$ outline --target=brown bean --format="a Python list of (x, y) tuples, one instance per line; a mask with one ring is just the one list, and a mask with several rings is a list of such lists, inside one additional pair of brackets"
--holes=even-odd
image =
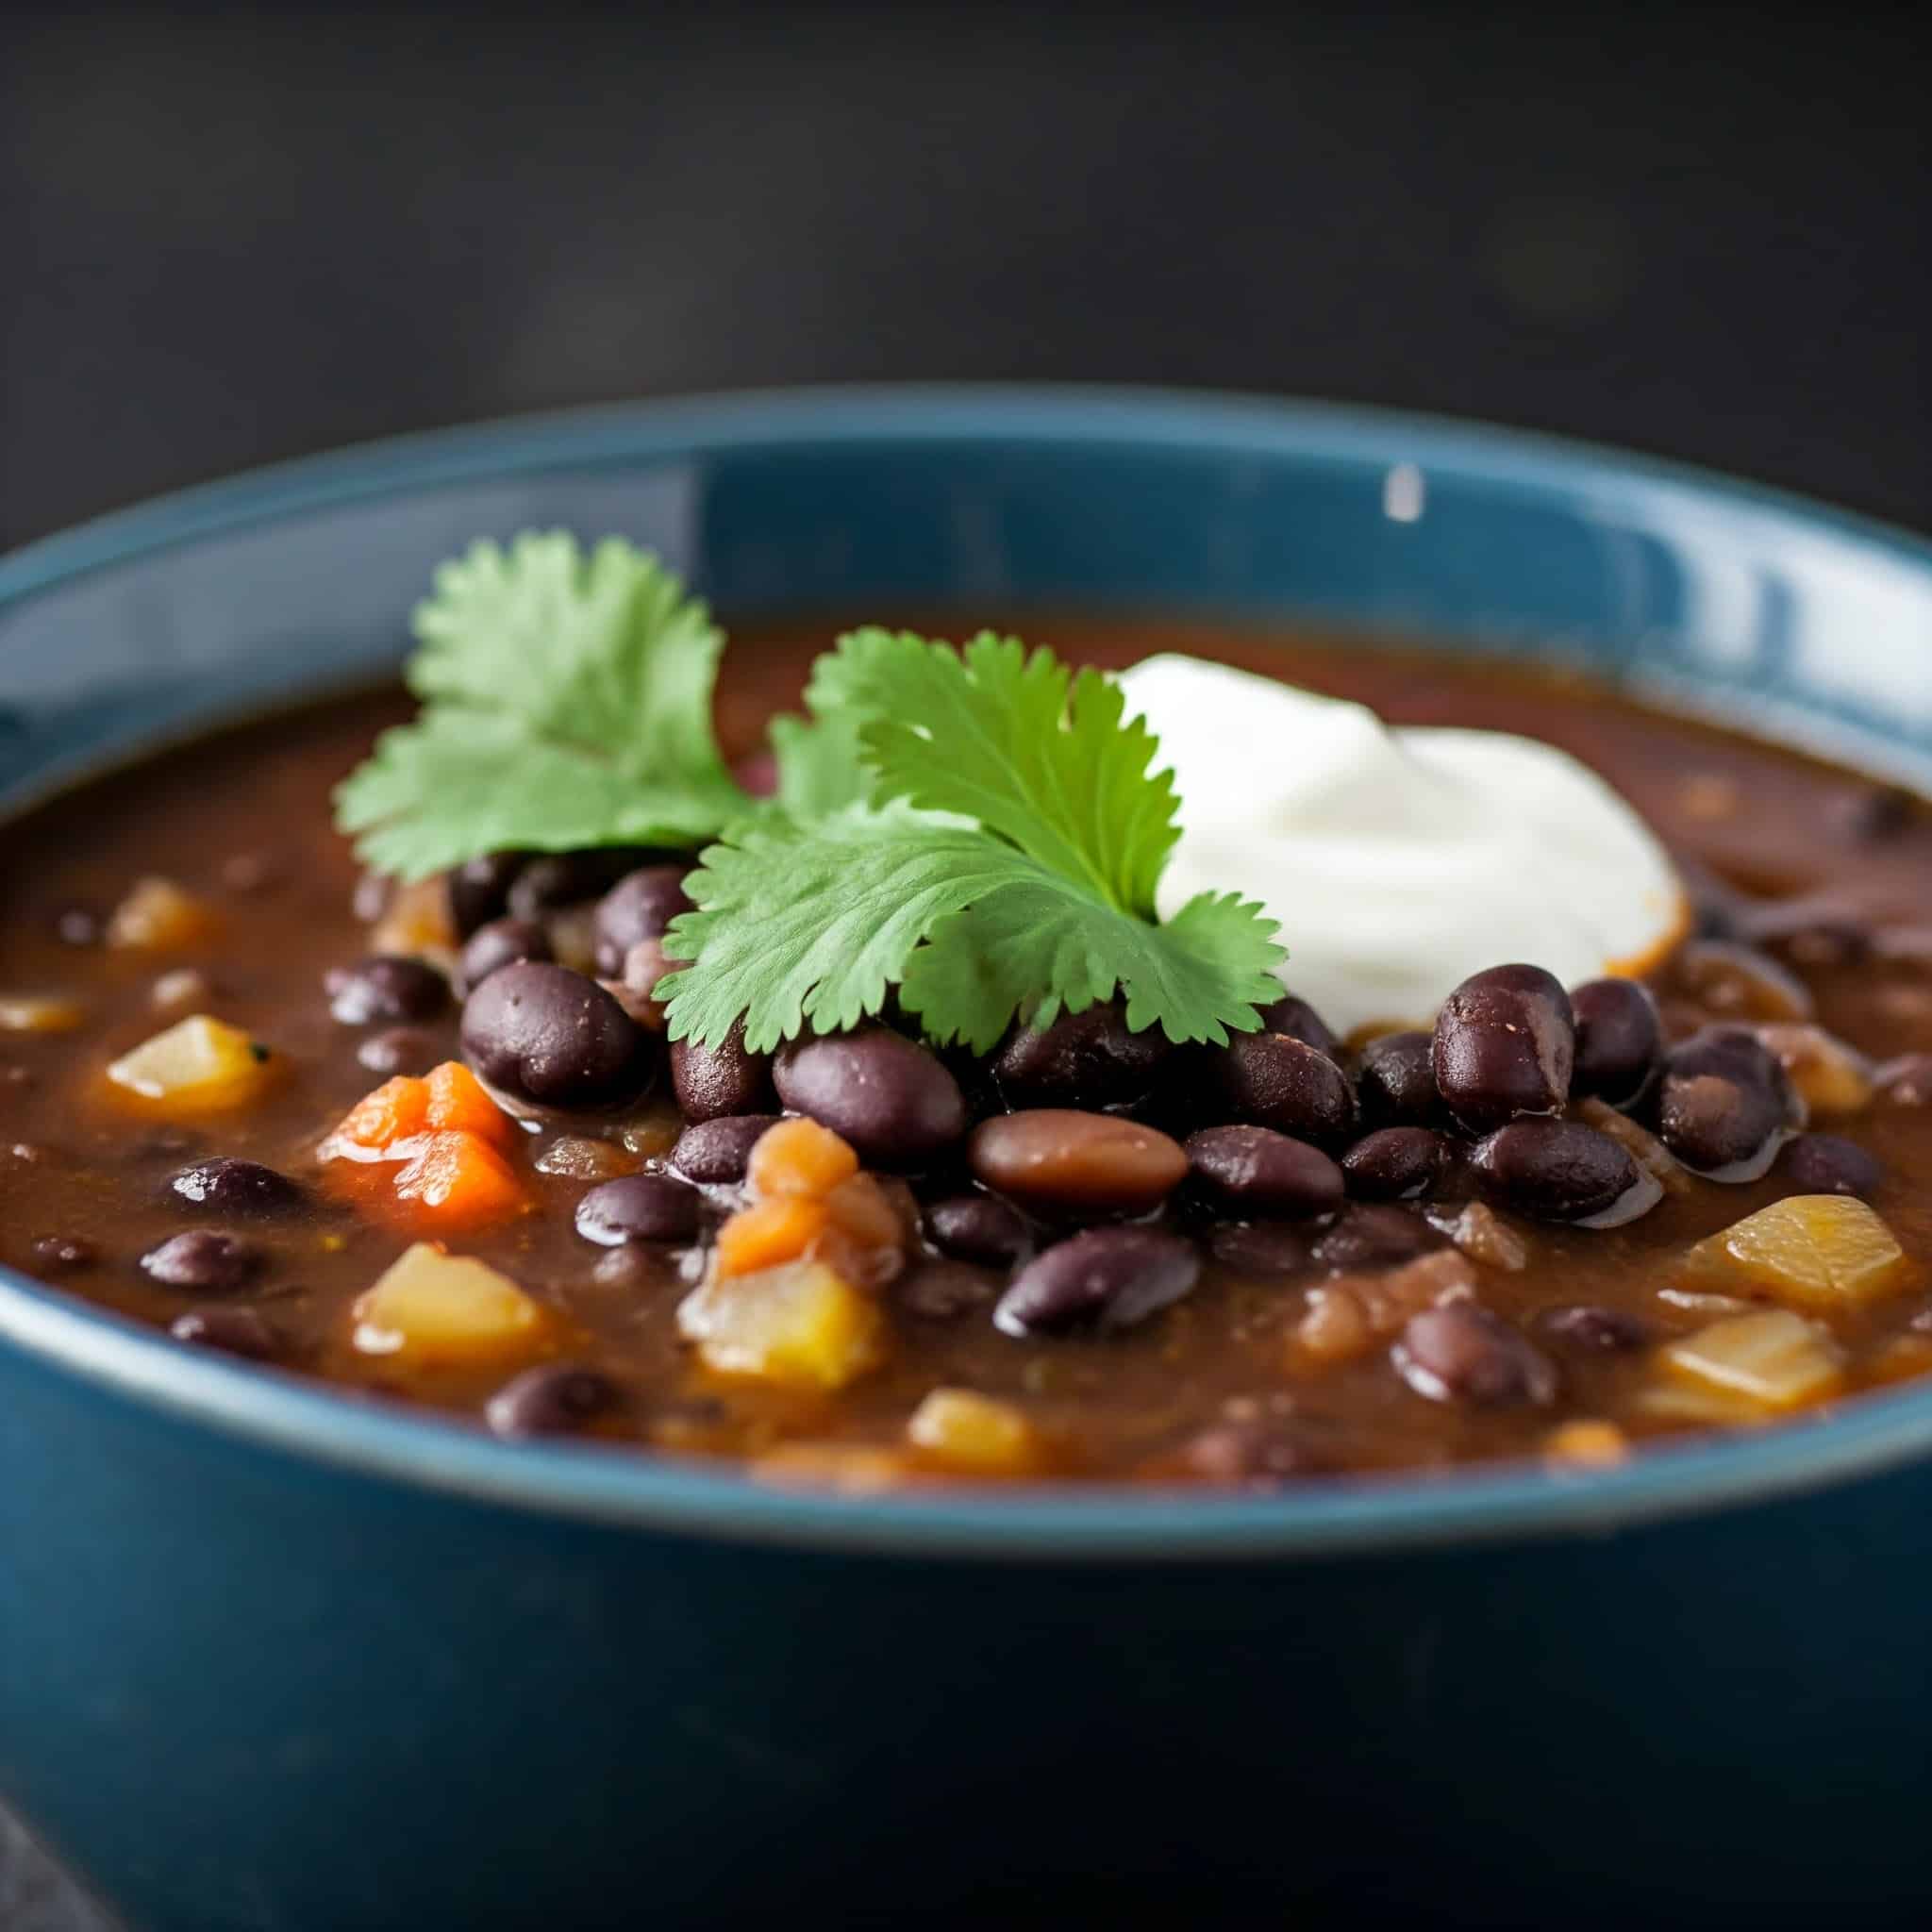
[(1066, 1109), (1039, 1109), (990, 1119), (974, 1130), (968, 1144), (969, 1166), (982, 1184), (1032, 1208), (1074, 1217), (1141, 1214), (1158, 1206), (1188, 1174), (1188, 1157), (1176, 1141), (1156, 1129), (1122, 1117)]

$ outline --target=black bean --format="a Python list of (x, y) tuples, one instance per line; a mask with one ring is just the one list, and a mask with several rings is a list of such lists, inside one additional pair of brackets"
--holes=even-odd
[(1191, 1292), (1200, 1275), (1200, 1261), (1191, 1244), (1176, 1236), (1147, 1228), (1111, 1227), (1085, 1231), (1041, 1253), (1017, 1274), (993, 1309), (993, 1323), (1004, 1334), (1020, 1339), (1078, 1327), (1108, 1331), (1131, 1326)]
[(252, 1360), (269, 1360), (277, 1351), (277, 1339), (274, 1329), (258, 1311), (249, 1307), (220, 1306), (189, 1309), (170, 1324), (169, 1334), (178, 1341)]
[(1807, 985), (1768, 954), (1733, 941), (1694, 940), (1681, 949), (1674, 964), (1674, 975), (1690, 998), (1708, 1009), (1757, 1021), (1786, 1022), (1809, 1020), (1815, 1006)]
[(1641, 1172), (1629, 1152), (1618, 1141), (1581, 1122), (1523, 1118), (1491, 1134), (1474, 1148), (1472, 1162), (1485, 1191), (1506, 1206), (1538, 1219), (1578, 1222), (1609, 1209), (1640, 1183)]
[(331, 968), (324, 977), (332, 1015), (341, 1024), (360, 1025), (376, 1022), (419, 1021), (434, 1017), (449, 1004), (450, 988), (443, 975), (423, 960), (400, 956), (374, 956), (348, 967)]
[(425, 1073), (443, 1057), (441, 1047), (431, 1036), (417, 1029), (395, 1026), (367, 1036), (357, 1045), (356, 1060), (367, 1070), (386, 1076), (397, 1074), (419, 1075)]
[(919, 1169), (957, 1143), (966, 1132), (967, 1114), (958, 1081), (930, 1052), (888, 1028), (875, 1027), (793, 1043), (780, 1051), (773, 1071), (777, 1092), (785, 1107), (831, 1127), (852, 1145), (867, 1167)]
[(1434, 1074), (1432, 1034), (1406, 1029), (1377, 1037), (1362, 1048), (1357, 1066), (1357, 1083), (1362, 1117), (1371, 1125), (1401, 1124), (1426, 1125), (1440, 1122), (1444, 1114)]
[(770, 1055), (750, 1053), (743, 1045), (741, 1023), (736, 1023), (723, 1041), (714, 1047), (688, 1040), (674, 1041), (669, 1051), (672, 1080), (678, 1106), (688, 1121), (702, 1122), (724, 1116), (758, 1114), (770, 1108), (774, 1098)]
[(1753, 1177), (1774, 1156), (1779, 1131), (1797, 1115), (1790, 1078), (1774, 1053), (1753, 1034), (1740, 1028), (1710, 1027), (1670, 1050), (1657, 1097), (1657, 1133), (1671, 1152), (1686, 1165), (1701, 1172), (1740, 1178)]
[(767, 1129), (780, 1118), (775, 1114), (745, 1114), (700, 1120), (685, 1127), (668, 1156), (667, 1166), (688, 1182), (703, 1186), (729, 1186), (743, 1182), (752, 1149)]
[(1485, 1308), (1464, 1302), (1431, 1307), (1410, 1318), (1391, 1354), (1398, 1372), (1412, 1391), (1429, 1400), (1495, 1407), (1550, 1403), (1557, 1390), (1555, 1366), (1520, 1333)]
[(1341, 1156), (1341, 1166), (1349, 1192), (1363, 1199), (1387, 1201), (1412, 1198), (1423, 1194), (1442, 1172), (1447, 1158), (1448, 1146), (1441, 1135), (1426, 1127), (1399, 1125), (1381, 1128), (1365, 1136)]
[(1034, 1247), (1031, 1230), (1025, 1219), (1010, 1204), (989, 1194), (974, 1193), (950, 1196), (929, 1203), (924, 1210), (924, 1228), (929, 1241), (942, 1253), (957, 1259), (1009, 1267), (1024, 1259)]
[(1859, 909), (1828, 891), (1817, 891), (1754, 904), (1748, 908), (1740, 935), (1754, 945), (1782, 947), (1792, 959), (1808, 966), (1846, 966), (1866, 958), (1873, 949), (1874, 934), (1869, 919)]
[(495, 971), (522, 960), (550, 961), (556, 956), (548, 933), (540, 923), (505, 916), (483, 923), (471, 935), (462, 948), (458, 970), (460, 987), (466, 996)]
[(1339, 1061), (1341, 1055), (1341, 1044), (1337, 1035), (1307, 1001), (1293, 994), (1286, 994), (1259, 1008), (1263, 1031), (1281, 1034), (1299, 1040)]
[(1781, 1169), (1782, 1178), (1804, 1192), (1867, 1196), (1883, 1185), (1884, 1169), (1877, 1159), (1856, 1142), (1839, 1136), (1818, 1133), (1797, 1135), (1784, 1153)]
[(603, 1246), (613, 1246), (633, 1241), (686, 1242), (695, 1238), (699, 1224), (700, 1198), (692, 1187), (669, 1175), (639, 1174), (621, 1177), (591, 1188), (578, 1201), (575, 1224), (580, 1237)]
[(1570, 992), (1575, 1029), (1575, 1052), (1571, 1091), (1577, 1095), (1596, 1095), (1615, 1106), (1635, 1098), (1653, 1077), (1662, 1056), (1662, 1028), (1655, 998), (1644, 986), (1626, 978), (1607, 978), (1586, 982)]
[(1442, 1237), (1411, 1209), (1389, 1204), (1349, 1206), (1336, 1224), (1316, 1242), (1314, 1257), (1324, 1267), (1352, 1271), (1407, 1261), (1442, 1244)]
[(32, 1242), (32, 1252), (37, 1267), (47, 1273), (70, 1273), (83, 1271), (97, 1264), (100, 1253), (93, 1243), (80, 1237), (44, 1234)]
[(617, 1407), (621, 1392), (609, 1377), (593, 1369), (572, 1363), (548, 1363), (523, 1372), (491, 1397), (484, 1411), (489, 1427), (499, 1436), (515, 1437), (570, 1433)]
[(1577, 1305), (1547, 1310), (1538, 1317), (1537, 1327), (1547, 1338), (1592, 1355), (1624, 1353), (1647, 1345), (1656, 1334), (1654, 1324), (1635, 1313), (1593, 1305)]
[(675, 856), (640, 847), (607, 847), (546, 855), (529, 860), (521, 868), (506, 897), (507, 910), (520, 918), (540, 919), (544, 913), (601, 897), (625, 874), (644, 864)]
[(169, 1182), (170, 1191), (182, 1202), (225, 1214), (257, 1215), (282, 1213), (302, 1206), (306, 1192), (296, 1181), (265, 1164), (231, 1157), (214, 1157), (179, 1171)]
[(1208, 1237), (1210, 1253), (1218, 1264), (1242, 1274), (1268, 1276), (1293, 1276), (1316, 1268), (1313, 1236), (1304, 1228), (1281, 1223), (1223, 1223), (1213, 1227)]
[(1344, 1193), (1343, 1172), (1328, 1155), (1312, 1145), (1263, 1126), (1238, 1124), (1203, 1129), (1189, 1137), (1184, 1147), (1195, 1191), (1229, 1212), (1256, 1218), (1304, 1219), (1328, 1214), (1340, 1207)]
[(992, 1301), (999, 1291), (993, 1279), (982, 1270), (953, 1259), (918, 1263), (900, 1278), (892, 1291), (895, 1304), (907, 1313), (923, 1320), (943, 1321), (956, 1319)]
[(642, 867), (626, 874), (601, 898), (596, 909), (593, 929), (595, 965), (600, 974), (613, 977), (622, 974), (632, 948), (644, 941), (660, 938), (676, 916), (692, 908), (683, 887), (687, 867), (675, 864)]
[(1101, 1108), (1131, 1103), (1146, 1093), (1171, 1044), (1158, 1027), (1129, 1031), (1120, 1002), (1093, 1005), (1078, 1014), (1062, 1014), (1042, 1031), (1017, 1022), (992, 1055), (991, 1068), (1008, 1107)]
[(218, 1292), (240, 1291), (258, 1277), (267, 1263), (263, 1251), (238, 1237), (211, 1230), (194, 1230), (171, 1237), (142, 1256), (140, 1265), (154, 1280), (170, 1287)]
[(461, 1036), (464, 1052), (484, 1078), (513, 1098), (543, 1106), (591, 1107), (631, 1099), (650, 1084), (657, 1052), (656, 1037), (637, 1025), (608, 992), (591, 980), (552, 962), (523, 961), (499, 969), (470, 995), (463, 1011)]
[(1561, 1109), (1569, 1094), (1574, 1057), (1574, 1024), (1568, 994), (1551, 974), (1536, 966), (1507, 963), (1470, 976), (1452, 992), (1438, 1016), (1433, 1037), (1433, 1065), (1438, 1088), (1457, 1120), (1473, 1132), (1484, 1132), (1522, 1114), (1552, 1114)]
[(459, 938), (467, 940), (477, 928), (506, 913), (510, 887), (532, 856), (525, 852), (508, 851), (483, 855), (464, 862), (446, 875), (445, 888), (452, 922)]
[(1266, 1489), (1296, 1477), (1317, 1473), (1324, 1466), (1303, 1442), (1282, 1424), (1253, 1421), (1221, 1424), (1203, 1429), (1182, 1444), (1175, 1459), (1181, 1472), (1204, 1482)]
[(1215, 1110), (1239, 1123), (1266, 1126), (1332, 1151), (1354, 1140), (1359, 1118), (1353, 1089), (1335, 1062), (1318, 1048), (1286, 1034), (1254, 1033), (1234, 1036), (1225, 1047), (1210, 1055), (1206, 1065)]

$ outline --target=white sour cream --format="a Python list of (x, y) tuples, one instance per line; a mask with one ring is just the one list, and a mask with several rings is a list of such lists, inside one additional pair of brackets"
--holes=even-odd
[(1166, 917), (1200, 891), (1237, 891), (1265, 906), (1290, 952), (1281, 978), (1341, 1033), (1372, 1024), (1428, 1024), (1443, 997), (1473, 972), (1516, 960), (1544, 967), (1567, 986), (1608, 974), (1641, 972), (1681, 934), (1687, 911), (1680, 882), (1663, 848), (1618, 793), (1565, 752), (1510, 734), (1453, 728), (1389, 727), (1370, 709), (1206, 660), (1162, 654), (1123, 674), (1128, 714), (1142, 712), (1160, 741), (1155, 764), (1174, 769), (1184, 831), (1159, 884), (1158, 909)]

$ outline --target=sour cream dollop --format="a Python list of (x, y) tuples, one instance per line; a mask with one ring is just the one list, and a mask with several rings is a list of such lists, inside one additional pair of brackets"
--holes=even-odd
[(1281, 978), (1341, 1033), (1370, 1024), (1428, 1024), (1444, 997), (1467, 975), (1505, 961), (1539, 964), (1566, 984), (1647, 968), (1682, 934), (1688, 910), (1681, 884), (1665, 851), (1621, 795), (1566, 752), (1512, 734), (1446, 727), (1390, 727), (1367, 706), (1332, 699), (1224, 665), (1169, 653), (1146, 660), (1123, 674), (1128, 714), (1142, 712), (1160, 741), (1155, 766), (1172, 765), (1182, 802), (1183, 831), (1157, 894), (1164, 917), (1201, 891), (1237, 891), (1265, 906), (1290, 952)]

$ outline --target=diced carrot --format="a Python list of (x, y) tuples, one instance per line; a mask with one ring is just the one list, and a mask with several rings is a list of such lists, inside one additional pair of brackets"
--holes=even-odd
[(796, 1196), (758, 1201), (728, 1217), (719, 1228), (714, 1254), (714, 1274), (721, 1277), (755, 1273), (799, 1259), (814, 1248), (828, 1229), (829, 1218), (824, 1203)]
[(518, 1132), (510, 1117), (491, 1099), (474, 1074), (462, 1062), (451, 1060), (437, 1065), (426, 1076), (426, 1122), (431, 1130), (465, 1130), (504, 1150), (514, 1144)]
[(768, 1129), (754, 1145), (747, 1169), (747, 1183), (753, 1194), (760, 1199), (822, 1198), (858, 1173), (859, 1163), (856, 1152), (839, 1135), (808, 1118), (784, 1119)]
[(398, 1074), (358, 1102), (325, 1145), (325, 1150), (333, 1143), (347, 1152), (377, 1153), (425, 1131), (428, 1121), (428, 1089), (425, 1080)]
[(412, 1203), (439, 1227), (470, 1227), (522, 1212), (528, 1203), (525, 1188), (500, 1152), (477, 1135), (460, 1128), (428, 1132), (412, 1157), (395, 1176), (394, 1192), (398, 1199)]

